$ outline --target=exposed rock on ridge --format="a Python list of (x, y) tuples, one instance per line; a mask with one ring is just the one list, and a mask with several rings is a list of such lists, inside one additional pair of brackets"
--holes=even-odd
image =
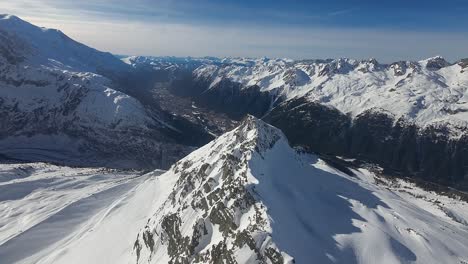
[(138, 263), (152, 262), (185, 263), (238, 263), (239, 255), (243, 255), (251, 263), (292, 263), (292, 258), (277, 247), (271, 237), (270, 221), (264, 207), (255, 190), (255, 180), (249, 173), (249, 163), (253, 156), (260, 156), (280, 141), (285, 141), (283, 134), (278, 130), (249, 115), (239, 127), (191, 154), (174, 165), (170, 170), (178, 179), (168, 200), (156, 212), (139, 235), (134, 247), (134, 253)]

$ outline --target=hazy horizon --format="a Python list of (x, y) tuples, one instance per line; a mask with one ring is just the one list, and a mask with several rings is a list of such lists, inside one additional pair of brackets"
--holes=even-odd
[(370, 1), (254, 1), (228, 1), (218, 2), (207, 0), (198, 2), (137, 0), (130, 3), (120, 0), (105, 0), (95, 1), (19, 0), (14, 2), (0, 3), (0, 12), (15, 15), (38, 26), (58, 29), (78, 41), (98, 49), (116, 54), (153, 56), (200, 57), (208, 56), (225, 57), (259, 57), (305, 59), (346, 57), (356, 59), (374, 58), (385, 63), (401, 60), (419, 60), (439, 55), (452, 62), (468, 56), (468, 18), (464, 15), (468, 9), (468, 2), (461, 0), (449, 0), (442, 3), (430, 0), (420, 4), (398, 0), (391, 3), (374, 3)]

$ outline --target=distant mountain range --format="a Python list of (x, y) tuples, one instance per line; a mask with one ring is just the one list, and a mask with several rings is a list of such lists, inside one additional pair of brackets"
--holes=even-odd
[(438, 56), (418, 62), (402, 61), (383, 65), (374, 60), (331, 59), (298, 61), (283, 59), (142, 57), (138, 56), (118, 58), (108, 53), (101, 52), (74, 41), (59, 31), (36, 27), (14, 16), (4, 15), (0, 21), (2, 71), (0, 80), (3, 84), (0, 108), (2, 119), (0, 153), (13, 158), (67, 162), (73, 164), (94, 162), (101, 165), (140, 168), (165, 167), (187, 154), (192, 149), (233, 127), (233, 123), (248, 114), (261, 117), (284, 130), (290, 141), (297, 145), (318, 153), (356, 158), (377, 163), (396, 172), (423, 178), (445, 184), (463, 186), (468, 172), (468, 86), (467, 59), (451, 63)]
[[(465, 125), (468, 121), (468, 94), (467, 58), (454, 63), (449, 63), (439, 56), (417, 62), (409, 61), (401, 61), (389, 64), (381, 64), (374, 59), (366, 60), (343, 59), (313, 60), (296, 61), (283, 59), (225, 59), (203, 58), (198, 59), (161, 57), (130, 57), (126, 59), (134, 67), (145, 65), (159, 69), (192, 68), (194, 81), (199, 83), (198, 89), (184, 91), (199, 95), (201, 101), (204, 97), (217, 93), (229, 93), (228, 89), (234, 90), (238, 93), (253, 89), (255, 94), (268, 93), (271, 106), (264, 109), (268, 110), (283, 101), (301, 97), (307, 98), (308, 100), (331, 106), (354, 117), (370, 109), (377, 108), (388, 111), (398, 118), (403, 117), (423, 125), (440, 121), (447, 121)], [(256, 109), (245, 109), (254, 113)], [(228, 100), (222, 97), (218, 100)]]
[[(0, 21), (0, 209), (0, 263), (188, 263), (259, 263), (264, 264), (323, 263), (468, 263), (468, 78), (468, 59), (450, 63), (438, 56), (417, 62), (403, 61), (384, 65), (374, 60), (333, 59), (325, 60), (308, 60), (229, 58), (119, 57), (90, 48), (71, 39), (60, 31), (36, 27), (14, 16), (2, 14)], [(90, 169), (77, 167), (104, 167)]]
[(173, 94), (189, 98), (201, 106), (224, 113), (234, 119), (242, 118), (247, 113), (260, 117), (283, 130), (293, 144), (321, 154), (343, 156), (377, 163), (392, 173), (421, 178), (435, 182), (467, 188), (468, 160), (468, 81), (467, 59), (463, 59), (455, 63), (449, 63), (439, 56), (417, 62), (403, 61), (383, 65), (374, 60), (337, 59), (296, 61), (283, 59), (261, 59), (171, 58), (131, 57), (126, 60), (134, 67), (143, 67), (171, 71), (172, 80), (167, 85)]

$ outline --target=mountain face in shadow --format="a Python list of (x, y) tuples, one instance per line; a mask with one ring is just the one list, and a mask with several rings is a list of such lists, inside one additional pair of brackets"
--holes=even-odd
[(380, 109), (369, 110), (359, 115), (354, 119), (343, 114), (334, 108), (304, 99), (298, 99), (285, 102), (275, 108), (265, 116), (264, 120), (281, 129), (286, 134), (293, 145), (304, 147), (313, 152), (358, 159), (376, 163), (391, 172), (452, 186), (466, 188), (466, 175), (468, 175), (468, 135), (465, 130), (451, 127), (443, 124), (420, 127), (404, 118), (396, 119), (392, 114)]

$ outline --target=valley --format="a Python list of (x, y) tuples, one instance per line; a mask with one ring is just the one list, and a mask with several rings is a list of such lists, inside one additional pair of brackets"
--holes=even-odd
[(115, 55), (79, 43), (58, 30), (39, 27), (12, 15), (0, 15), (0, 264), (157, 263), (185, 264), (194, 263), (230, 264), (241, 263), (276, 264), (309, 263), (425, 263), (468, 264), (468, 75), (466, 59), (449, 62), (440, 56), (425, 59), (381, 63), (374, 59), (295, 59), (231, 57), (164, 57)]

